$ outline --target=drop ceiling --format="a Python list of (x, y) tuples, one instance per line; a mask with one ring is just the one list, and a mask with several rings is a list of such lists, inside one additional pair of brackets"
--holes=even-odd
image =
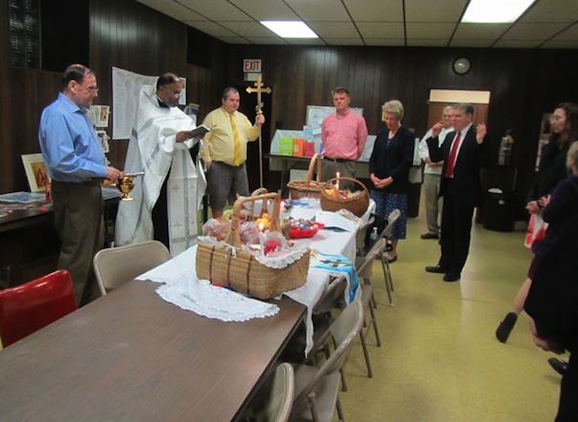
[[(578, 48), (578, 2), (574, 0), (538, 0), (513, 24), (476, 24), (459, 22), (470, 0), (136, 0), (141, 3), (229, 44), (323, 45), (433, 47), (525, 48)], [(282, 39), (258, 22), (262, 20), (292, 20), (301, 19), (318, 35), (319, 39)]]

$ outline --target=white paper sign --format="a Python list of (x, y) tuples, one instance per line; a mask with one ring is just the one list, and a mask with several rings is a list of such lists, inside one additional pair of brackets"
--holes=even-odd
[[(118, 68), (112, 66), (112, 75), (113, 97), (112, 108), (113, 122), (112, 139), (129, 139), (137, 110), (139, 95), (143, 86), (150, 85), (155, 85), (159, 76), (149, 76), (143, 75)], [(185, 86), (179, 100), (179, 104), (185, 106), (186, 104), (186, 80), (181, 78)]]

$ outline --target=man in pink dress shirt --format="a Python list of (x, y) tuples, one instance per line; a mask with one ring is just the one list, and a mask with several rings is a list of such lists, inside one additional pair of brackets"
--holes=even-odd
[(365, 120), (362, 116), (352, 111), (349, 107), (351, 99), (349, 92), (346, 88), (341, 87), (337, 87), (332, 93), (333, 102), (336, 109), (336, 113), (326, 116), (322, 123), (322, 139), (324, 150), (324, 157), (322, 169), (322, 179), (326, 181), (336, 176), (336, 172), (340, 172), (340, 176), (350, 177), (355, 178), (355, 163), (363, 153), (367, 138), (368, 132)]

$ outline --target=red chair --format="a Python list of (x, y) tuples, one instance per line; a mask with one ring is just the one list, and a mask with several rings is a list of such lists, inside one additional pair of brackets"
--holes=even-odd
[(71, 277), (67, 270), (59, 270), (37, 279), (16, 287), (0, 290), (0, 336), (3, 346), (5, 347), (36, 331), (70, 313), (77, 309)]

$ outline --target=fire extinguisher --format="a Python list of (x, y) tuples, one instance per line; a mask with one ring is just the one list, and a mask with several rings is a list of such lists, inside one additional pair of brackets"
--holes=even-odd
[(502, 166), (506, 166), (510, 165), (512, 151), (512, 147), (514, 142), (514, 140), (511, 134), (512, 130), (508, 129), (505, 134), (501, 139), (499, 150), (498, 161), (498, 165)]

